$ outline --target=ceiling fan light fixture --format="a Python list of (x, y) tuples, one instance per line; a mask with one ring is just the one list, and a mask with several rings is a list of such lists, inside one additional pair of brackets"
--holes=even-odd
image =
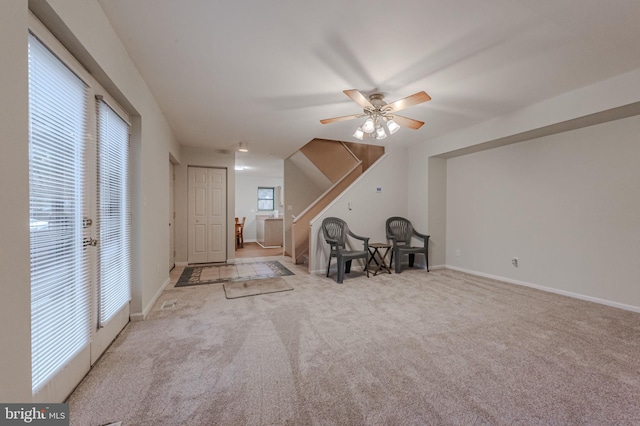
[(390, 134), (393, 134), (397, 132), (400, 128), (400, 127), (392, 118), (388, 119), (386, 123)]
[(366, 119), (366, 120), (362, 126), (362, 130), (366, 133), (372, 133), (375, 129), (375, 127), (374, 120), (370, 117)]
[[(431, 100), (431, 98), (426, 92), (422, 91), (413, 94), (397, 101), (390, 103), (384, 102), (384, 95), (381, 93), (370, 94), (368, 98), (359, 91), (355, 89), (345, 90), (342, 92), (362, 108), (362, 113), (343, 116), (326, 119), (321, 119), (319, 123), (326, 124), (365, 117), (365, 122), (357, 129), (352, 136), (362, 141), (364, 137), (374, 137), (379, 140), (397, 132), (402, 127), (417, 130), (426, 123), (399, 115), (395, 115), (396, 112)], [(400, 124), (393, 119), (394, 117), (401, 119)]]

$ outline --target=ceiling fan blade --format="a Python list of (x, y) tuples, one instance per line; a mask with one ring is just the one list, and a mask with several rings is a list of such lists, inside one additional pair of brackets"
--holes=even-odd
[(365, 114), (355, 114), (351, 115), (345, 116), (319, 120), (323, 124), (327, 124), (336, 122), (349, 120), (359, 118), (365, 116)]
[(354, 101), (359, 104), (362, 108), (367, 109), (367, 108), (374, 109), (374, 107), (371, 103), (362, 93), (355, 89), (352, 89), (348, 90), (344, 90), (343, 93), (344, 93)]
[(405, 117), (397, 115), (393, 115), (393, 119), (399, 126), (409, 128), (416, 130), (420, 128), (424, 123), (424, 122)]
[(431, 100), (431, 98), (426, 92), (422, 91), (405, 98), (399, 100), (386, 105), (383, 109), (386, 111), (392, 112), (399, 111), (412, 106)]

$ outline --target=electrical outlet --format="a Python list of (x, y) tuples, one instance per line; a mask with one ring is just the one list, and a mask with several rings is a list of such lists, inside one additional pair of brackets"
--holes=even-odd
[(455, 252), (455, 256), (459, 257), (461, 254), (461, 253), (460, 249), (456, 249)]
[(512, 261), (512, 265), (517, 268), (519, 263), (519, 259), (517, 257), (513, 257), (511, 263)]

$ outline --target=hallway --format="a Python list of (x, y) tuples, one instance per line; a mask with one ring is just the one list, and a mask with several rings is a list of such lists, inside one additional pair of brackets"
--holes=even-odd
[(245, 242), (243, 248), (237, 248), (235, 251), (235, 258), (252, 258), (257, 257), (280, 256), (283, 254), (283, 247), (269, 248), (262, 248), (258, 243), (254, 242)]

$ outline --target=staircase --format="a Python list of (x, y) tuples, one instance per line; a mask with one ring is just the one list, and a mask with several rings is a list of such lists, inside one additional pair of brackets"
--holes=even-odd
[(288, 159), (318, 188), (324, 192), (292, 219), (291, 231), (291, 256), (296, 264), (308, 263), (308, 259), (310, 235), (310, 222), (361, 175), (368, 167), (384, 154), (384, 147), (375, 145), (358, 144), (321, 139), (313, 139)]

